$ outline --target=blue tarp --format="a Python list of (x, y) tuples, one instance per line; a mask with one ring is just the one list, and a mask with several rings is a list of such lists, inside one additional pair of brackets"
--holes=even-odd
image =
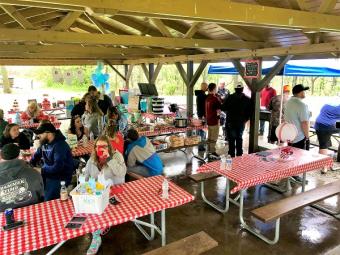
[[(283, 74), (287, 76), (313, 76), (334, 77), (340, 77), (340, 66), (339, 69), (324, 67), (302, 66), (286, 64), (285, 66), (278, 75), (282, 75)], [(233, 67), (222, 66), (218, 65), (210, 65), (209, 68), (208, 73), (211, 74), (228, 74), (233, 75), (238, 74), (237, 70)], [(271, 67), (269, 68), (263, 68), (262, 70), (262, 74), (265, 75), (270, 71)]]

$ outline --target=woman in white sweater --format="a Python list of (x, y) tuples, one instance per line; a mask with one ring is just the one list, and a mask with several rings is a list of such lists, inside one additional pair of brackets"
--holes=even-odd
[[(87, 163), (85, 169), (85, 175), (87, 180), (90, 177), (94, 178), (106, 186), (110, 186), (123, 183), (125, 182), (125, 176), (127, 169), (122, 154), (116, 151), (112, 148), (108, 138), (105, 136), (100, 136), (95, 142), (93, 151), (91, 157)], [(102, 231), (98, 230), (92, 233), (92, 241), (90, 246), (87, 252), (87, 255), (93, 255), (97, 253), (101, 245), (102, 241), (100, 235)]]
[(89, 135), (93, 134), (93, 138), (97, 138), (102, 132), (103, 128), (103, 114), (99, 107), (95, 99), (91, 99), (86, 101), (85, 110), (84, 114), (82, 116), (82, 122), (85, 129)]

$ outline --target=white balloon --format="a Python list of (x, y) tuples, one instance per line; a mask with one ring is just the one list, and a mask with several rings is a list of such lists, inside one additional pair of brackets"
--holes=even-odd
[(288, 142), (292, 141), (297, 137), (298, 131), (295, 125), (290, 123), (284, 123), (286, 122), (282, 123), (276, 128), (275, 133), (279, 141)]

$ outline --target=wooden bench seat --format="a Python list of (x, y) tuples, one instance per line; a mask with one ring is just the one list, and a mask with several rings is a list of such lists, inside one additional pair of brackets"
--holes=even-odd
[(206, 233), (203, 231), (200, 232), (195, 234), (174, 242), (160, 248), (151, 251), (143, 254), (146, 255), (165, 255), (163, 254), (170, 255), (196, 255), (201, 254), (219, 245), (218, 243)]
[(332, 196), (336, 195), (340, 193), (340, 180), (336, 181), (296, 195), (279, 200), (259, 208), (252, 210), (252, 214), (262, 221), (267, 222), (272, 221), (281, 217), (287, 214), (292, 211), (303, 207), (320, 201)]
[(258, 208), (251, 211), (251, 214), (257, 218), (265, 223), (275, 220), (275, 234), (274, 239), (270, 240), (256, 229), (247, 225), (245, 222), (242, 222), (242, 227), (269, 244), (273, 244), (277, 243), (279, 239), (280, 223), (280, 218), (285, 215), (297, 209), (310, 205), (315, 208), (332, 215), (340, 220), (340, 216), (339, 212), (335, 212), (314, 203), (315, 203), (340, 193), (340, 180), (333, 182), (302, 193), (280, 200)]
[(190, 179), (197, 183), (198, 183), (209, 180), (214, 179), (220, 177), (221, 177), (221, 175), (217, 173), (212, 171), (212, 172), (203, 173), (199, 173), (188, 176)]

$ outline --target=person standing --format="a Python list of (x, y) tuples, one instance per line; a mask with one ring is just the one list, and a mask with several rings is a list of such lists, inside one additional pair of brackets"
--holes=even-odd
[[(263, 89), (260, 94), (261, 102), (261, 108), (267, 110), (269, 110), (269, 104), (271, 100), (275, 95), (276, 97), (276, 90), (269, 85), (271, 84), (267, 84)], [(259, 131), (260, 135), (263, 135), (264, 131), (265, 122), (264, 120), (260, 120), (260, 129)]]
[[(301, 84), (297, 84), (292, 88), (293, 95), (287, 102), (285, 108), (285, 113), (284, 117), (285, 121), (289, 123), (294, 124), (298, 132), (296, 138), (292, 141), (288, 142), (290, 146), (302, 149), (309, 150), (309, 133), (310, 123), (309, 121), (310, 117), (310, 113), (307, 105), (302, 101), (305, 97), (305, 91), (309, 89), (309, 87), (305, 87)], [(293, 176), (294, 179), (301, 182), (302, 178), (298, 176)]]
[(40, 143), (41, 145), (35, 153), (32, 158), (30, 162), (31, 166), (37, 166), (38, 163), (42, 162), (41, 173), (44, 183), (45, 197), (45, 201), (59, 198), (60, 196), (61, 181), (65, 181), (67, 187), (71, 182), (72, 177), (74, 170), (74, 162), (72, 156), (71, 150), (69, 146), (66, 142), (66, 139), (59, 130), (56, 129), (53, 124), (49, 123), (44, 123), (39, 126), (39, 128), (34, 131), (39, 137)]
[(216, 96), (217, 91), (217, 87), (215, 83), (210, 83), (208, 87), (208, 95), (206, 99), (205, 105), (205, 109), (206, 117), (208, 128), (208, 143), (209, 141), (208, 149), (209, 157), (212, 159), (218, 159), (219, 157), (216, 152), (216, 148), (215, 148), (219, 133), (219, 119), (221, 108), (221, 103), (220, 99)]
[[(225, 101), (222, 106), (222, 110), (226, 112), (227, 116), (226, 127), (228, 135), (229, 149), (229, 154), (231, 157), (240, 156), (243, 154), (243, 134), (245, 127), (246, 122), (250, 119), (252, 107), (251, 109), (251, 102), (250, 98), (246, 96), (243, 92), (243, 84), (238, 84), (235, 89), (235, 93), (231, 94)], [(236, 154), (234, 153), (236, 148)]]
[(96, 87), (92, 85), (93, 86), (89, 86), (88, 91), (93, 98), (94, 96), (97, 100), (98, 105), (101, 110), (105, 116), (109, 107), (113, 106), (113, 105), (112, 101), (110, 97), (104, 94), (102, 94), (98, 91)]
[[(195, 90), (197, 115), (200, 120), (204, 120), (205, 118), (205, 102), (207, 97), (206, 92), (208, 88), (208, 84), (204, 82), (201, 85), (201, 89), (196, 91)], [(204, 141), (206, 138), (206, 134), (204, 130), (200, 128), (199, 132), (200, 138), (201, 136), (201, 141)], [(204, 145), (199, 145), (198, 150), (200, 151), (204, 151), (205, 149)]]
[[(221, 102), (224, 102), (226, 99), (230, 94), (229, 90), (225, 88), (225, 80), (220, 80), (218, 88), (217, 94), (219, 97)], [(220, 117), (220, 126), (222, 127), (223, 135), (224, 136), (226, 141), (228, 140), (227, 138), (227, 134), (225, 126), (226, 126), (226, 116), (225, 112), (221, 112)]]
[[(285, 119), (284, 118), (284, 110), (286, 103), (289, 99), (290, 91), (291, 90), (289, 85), (285, 85), (283, 88), (283, 95), (278, 95), (273, 97), (270, 102), (268, 108), (271, 111), (269, 128), (268, 141), (270, 143), (274, 143), (278, 141), (278, 139), (275, 132), (280, 123), (280, 114), (281, 116), (281, 120)], [(281, 106), (281, 97), (282, 99), (282, 109)]]

